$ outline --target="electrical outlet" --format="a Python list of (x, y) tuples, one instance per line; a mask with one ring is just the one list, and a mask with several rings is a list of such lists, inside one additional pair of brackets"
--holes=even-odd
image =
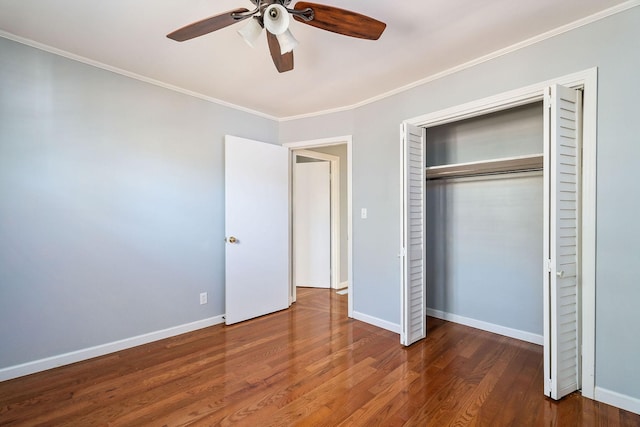
[(208, 297), (207, 292), (203, 292), (201, 293), (200, 294), (200, 304), (207, 304), (208, 300)]

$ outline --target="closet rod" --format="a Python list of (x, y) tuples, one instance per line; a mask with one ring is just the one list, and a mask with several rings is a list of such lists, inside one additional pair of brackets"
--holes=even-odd
[(479, 177), (500, 175), (520, 173), (531, 172), (543, 172), (542, 166), (537, 168), (520, 169), (514, 170), (509, 170), (489, 172), (483, 172), (460, 174), (452, 174), (448, 176), (444, 175), (440, 175), (433, 177), (426, 177), (426, 181), (430, 181), (450, 179)]

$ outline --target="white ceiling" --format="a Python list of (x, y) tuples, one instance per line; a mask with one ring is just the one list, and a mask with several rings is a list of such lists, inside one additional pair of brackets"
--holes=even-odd
[(189, 23), (239, 7), (254, 8), (249, 0), (0, 0), (0, 30), (9, 38), (24, 39), (58, 49), (99, 63), (208, 97), (278, 118), (290, 117), (352, 106), (467, 62), (620, 4), (623, 0), (441, 0), (315, 0), (322, 3), (368, 15), (386, 23), (387, 27), (379, 41), (355, 39), (320, 30), (292, 20), (291, 29), (300, 44), (294, 51), (295, 70), (280, 75), (272, 64), (264, 34), (255, 48), (249, 47), (236, 32), (244, 23), (239, 23), (207, 35), (181, 43), (165, 38), (166, 34)]

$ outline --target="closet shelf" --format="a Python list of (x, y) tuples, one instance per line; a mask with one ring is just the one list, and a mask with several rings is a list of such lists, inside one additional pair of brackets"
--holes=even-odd
[(436, 179), (460, 177), (513, 172), (517, 172), (533, 170), (541, 170), (543, 167), (543, 154), (534, 154), (532, 155), (527, 155), (487, 160), (472, 162), (443, 165), (426, 167), (426, 179)]

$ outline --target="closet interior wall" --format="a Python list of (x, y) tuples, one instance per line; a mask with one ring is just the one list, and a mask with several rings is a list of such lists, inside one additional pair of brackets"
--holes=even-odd
[[(480, 166), (476, 175), (470, 167), (465, 173), (469, 176), (426, 179), (426, 306), (428, 314), (438, 317), (457, 317), (517, 330), (538, 338), (533, 341), (541, 343), (543, 330), (543, 192), (542, 159), (541, 155), (539, 167), (528, 166), (522, 170), (493, 173)], [(428, 128), (426, 132), (426, 165), (429, 178), (429, 167), (470, 163), (482, 166), (485, 161), (534, 155), (543, 153), (543, 110), (542, 101), (507, 110), (448, 124)]]

